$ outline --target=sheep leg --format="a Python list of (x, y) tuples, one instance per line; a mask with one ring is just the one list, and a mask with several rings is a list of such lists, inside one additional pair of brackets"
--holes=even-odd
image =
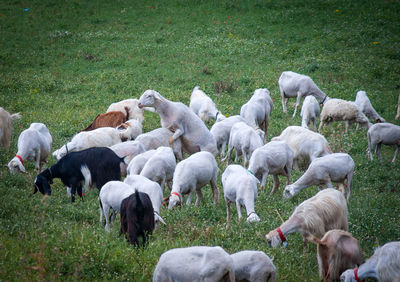
[(248, 160), (247, 153), (245, 152), (242, 153), (243, 162), (245, 169), (248, 165)]
[(275, 174), (273, 175), (274, 181), (274, 186), (272, 192), (271, 190), (271, 194), (274, 194), (275, 193), (277, 189), (279, 189), (280, 184), (278, 176)]
[(171, 148), (173, 148), (173, 144), (175, 140), (177, 140), (182, 134), (183, 136), (183, 131), (179, 129), (176, 129), (174, 133), (169, 139), (169, 144)]
[(320, 124), (318, 128), (318, 132), (322, 132), (321, 131), (325, 124), (323, 120), (322, 121), (321, 119)]
[(284, 95), (284, 92), (281, 90), (280, 89), (282, 100), (282, 105), (284, 114), (285, 113), (287, 113), (287, 107), (288, 97), (287, 99)]
[(306, 254), (307, 248), (307, 241), (306, 237), (303, 236), (303, 254)]
[(38, 173), (40, 170), (40, 149), (36, 151), (35, 154), (35, 168)]
[(219, 191), (217, 185), (217, 181), (216, 177), (214, 178), (210, 181), (210, 183), (212, 188), (213, 194), (213, 196), (214, 204), (218, 204), (219, 200)]
[(71, 190), (71, 201), (72, 203), (75, 202), (76, 187), (75, 185), (72, 185)]
[(227, 219), (226, 217), (227, 222), (230, 222), (230, 208), (231, 202), (227, 199), (225, 197), (226, 201), (226, 205), (227, 205), (226, 209), (227, 215)]
[(224, 142), (221, 144), (221, 148), (220, 155), (222, 157), (224, 157), (225, 152), (226, 142)]
[(110, 207), (107, 205), (103, 205), (103, 211), (105, 219), (105, 228), (107, 232), (109, 232), (111, 228), (110, 218), (109, 217)]
[(168, 181), (167, 180), (167, 185), (170, 191), (172, 191), (172, 184), (173, 184), (172, 180)]
[(190, 205), (193, 195), (194, 191), (192, 189), (191, 192), (190, 192), (186, 201), (186, 205)]
[(195, 204), (196, 208), (198, 206), (200, 202), (203, 197), (203, 195), (201, 189), (197, 189), (196, 191), (197, 195), (197, 198)]
[(238, 216), (239, 221), (241, 221), (242, 218), (241, 207), (239, 200), (237, 199), (236, 201), (236, 205)]
[(268, 172), (264, 172), (266, 173), (263, 173), (260, 186), (260, 189), (263, 190), (265, 189), (267, 179), (268, 175)]
[(397, 155), (400, 147), (400, 145), (397, 145), (394, 155), (393, 160), (392, 158), (392, 162), (393, 164), (396, 160)]
[(298, 92), (297, 95), (296, 103), (294, 112), (292, 118), (294, 118), (296, 114), (297, 109), (299, 106), (301, 98), (303, 95), (301, 92)]
[(224, 158), (220, 161), (224, 161), (226, 160), (227, 165), (229, 165), (231, 153), (232, 152), (232, 148), (229, 144), (228, 146), (228, 151), (225, 157), (226, 158)]
[(349, 132), (348, 131), (349, 126), (349, 122), (347, 119), (345, 122), (344, 120), (345, 126), (345, 133)]
[(376, 149), (376, 154), (379, 161), (382, 161), (380, 153), (381, 149), (381, 143), (378, 143)]
[(235, 147), (235, 157), (234, 162), (237, 162), (238, 161), (239, 153), (238, 155), (238, 151)]

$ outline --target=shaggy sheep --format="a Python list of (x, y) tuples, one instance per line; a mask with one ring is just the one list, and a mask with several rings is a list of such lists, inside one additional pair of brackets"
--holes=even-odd
[(19, 119), (20, 119), (20, 114), (18, 113), (11, 114), (7, 111), (4, 108), (0, 107), (0, 142), (2, 146), (8, 149), (10, 147), (10, 143), (12, 130), (12, 124), (14, 120)]
[(381, 159), (380, 153), (382, 144), (387, 145), (396, 145), (396, 149), (392, 161), (393, 164), (395, 162), (400, 146), (400, 126), (389, 123), (378, 123), (371, 126), (368, 130), (367, 135), (368, 141), (368, 145), (367, 154), (371, 161), (373, 160), (372, 151), (376, 147), (375, 151), (377, 156), (380, 161)]
[(202, 121), (208, 123), (210, 118), (214, 118), (217, 122), (222, 120), (226, 118), (217, 108), (215, 104), (209, 96), (205, 94), (202, 90), (199, 89), (199, 86), (196, 86), (193, 90), (190, 99), (190, 103), (189, 108), (198, 116), (199, 116)]
[(316, 131), (316, 126), (317, 118), (320, 114), (320, 108), (318, 102), (314, 96), (307, 96), (304, 100), (301, 110), (300, 116), (302, 117), (302, 122), (301, 126), (308, 129), (308, 126), (311, 122), (313, 125), (313, 130)]
[(380, 122), (386, 122), (376, 111), (373, 107), (365, 91), (358, 91), (356, 95), (356, 98), (355, 103), (362, 112), (364, 114), (375, 122), (379, 123)]
[(230, 255), (233, 260), (234, 265), (235, 277), (236, 281), (256, 281), (275, 282), (276, 268), (272, 261), (264, 252), (260, 251), (251, 251), (247, 250), (245, 251), (241, 251)]

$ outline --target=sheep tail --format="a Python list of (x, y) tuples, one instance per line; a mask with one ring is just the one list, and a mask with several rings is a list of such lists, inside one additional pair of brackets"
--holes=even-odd
[(129, 107), (125, 106), (124, 108), (126, 112), (126, 118), (125, 116), (127, 122), (128, 119), (129, 121), (129, 111), (130, 111)]
[(312, 234), (307, 232), (305, 235), (303, 235), (307, 240), (314, 243), (318, 245), (319, 243), (319, 245), (324, 244), (323, 242)]
[(86, 166), (88, 165), (82, 165), (81, 168), (81, 172), (84, 178), (85, 184), (86, 187), (90, 188), (92, 184), (91, 173), (88, 167)]

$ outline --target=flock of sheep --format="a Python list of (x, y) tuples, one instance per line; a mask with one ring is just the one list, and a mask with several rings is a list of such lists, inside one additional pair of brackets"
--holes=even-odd
[[(304, 248), (309, 241), (318, 244), (317, 255), (321, 280), (359, 281), (371, 276), (381, 281), (400, 281), (400, 242), (390, 242), (377, 249), (372, 257), (362, 264), (361, 250), (356, 239), (348, 232), (347, 207), (355, 165), (351, 156), (345, 153), (333, 153), (325, 137), (316, 132), (316, 118), (320, 117), (319, 131), (333, 121), (345, 121), (347, 131), (352, 123), (368, 128), (368, 156), (372, 161), (374, 148), (379, 159), (381, 144), (397, 146), (392, 162), (395, 162), (400, 145), (400, 126), (388, 123), (376, 112), (364, 91), (358, 91), (355, 102), (330, 98), (317, 87), (310, 77), (288, 71), (283, 73), (278, 81), (282, 98), (283, 111), (287, 113), (287, 100), (292, 97), (297, 98), (293, 117), (300, 104), (301, 98), (305, 97), (301, 110), (302, 126), (289, 126), (265, 145), (273, 102), (267, 89), (257, 89), (247, 103), (242, 106), (239, 115), (225, 117), (217, 108), (214, 102), (198, 87), (193, 88), (189, 108), (182, 103), (169, 101), (154, 90), (146, 90), (139, 99), (128, 99), (111, 105), (105, 114), (98, 115), (91, 125), (74, 136), (71, 141), (52, 153), (59, 162), (41, 172), (42, 163), (46, 163), (51, 153), (52, 136), (43, 123), (34, 123), (18, 137), (18, 152), (8, 165), (10, 172), (25, 172), (24, 161), (34, 161), (38, 175), (34, 181), (35, 191), (50, 195), (52, 179), (60, 178), (73, 202), (76, 194), (82, 197), (85, 187), (96, 186), (100, 192), (100, 222), (105, 217), (105, 229), (109, 231), (117, 213), (121, 213), (121, 232), (126, 233), (131, 244), (145, 244), (147, 235), (164, 222), (160, 212), (164, 200), (170, 210), (185, 200), (188, 205), (196, 192), (196, 207), (202, 199), (202, 187), (210, 183), (215, 204), (219, 201), (217, 153), (228, 165), (221, 177), (227, 212), (227, 221), (231, 221), (230, 204), (235, 202), (239, 219), (242, 218), (241, 206), (245, 208), (247, 223), (261, 221), (255, 210), (255, 201), (259, 189), (264, 190), (268, 175), (273, 175), (274, 183), (271, 194), (279, 189), (279, 175), (285, 175), (287, 180), (282, 197), (292, 198), (309, 186), (318, 185), (319, 192), (299, 205), (287, 220), (266, 235), (269, 246), (287, 245), (287, 235), (298, 231), (304, 237)], [(271, 259), (264, 252), (244, 251), (229, 256), (221, 247), (203, 247), (171, 249), (162, 255), (154, 271), (153, 281), (247, 281), (274, 281), (276, 269)], [(0, 107), (0, 139), (4, 147), (9, 147), (13, 119), (20, 118), (19, 114), (10, 114)], [(157, 113), (161, 119), (161, 128), (142, 134), (143, 109)], [(290, 185), (291, 170), (299, 168), (299, 162), (305, 162), (309, 166), (300, 178)], [(233, 148), (236, 162), (242, 157), (243, 165), (230, 164)], [(217, 120), (210, 130), (205, 125), (211, 118)], [(400, 117), (400, 99), (396, 118)], [(332, 182), (338, 183), (339, 188), (335, 190)], [(171, 194), (164, 199), (164, 191)], [(184, 152), (191, 156), (184, 159)], [(311, 123), (314, 131), (307, 128)], [(369, 119), (377, 123), (372, 125)], [(121, 176), (126, 176), (122, 183)]]

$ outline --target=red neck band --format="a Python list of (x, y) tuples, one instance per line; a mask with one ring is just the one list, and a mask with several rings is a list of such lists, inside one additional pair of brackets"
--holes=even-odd
[(181, 197), (179, 193), (175, 192), (172, 192), (171, 195), (175, 195), (178, 196), (179, 200), (181, 201)]
[(354, 275), (355, 279), (357, 282), (361, 282), (359, 278), (357, 272), (358, 274), (358, 268), (355, 268), (354, 271)]
[(23, 166), (24, 164), (24, 162), (21, 156), (17, 155), (16, 156), (21, 162)]
[(287, 241), (283, 233), (282, 232), (282, 231), (279, 226), (276, 230), (277, 231), (280, 238), (282, 242), (282, 243), (286, 241)]

